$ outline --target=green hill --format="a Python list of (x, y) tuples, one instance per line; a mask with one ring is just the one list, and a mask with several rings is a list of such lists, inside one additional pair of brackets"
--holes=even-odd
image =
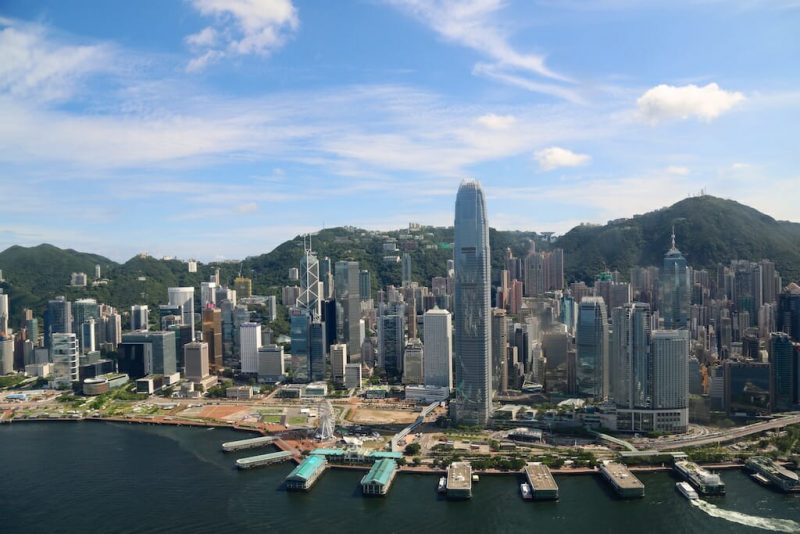
[(754, 209), (734, 201), (708, 196), (700, 196), (685, 199), (669, 207), (630, 218), (612, 221), (603, 226), (582, 225), (572, 229), (558, 240), (555, 246), (565, 249), (565, 267), (568, 279), (589, 281), (603, 269), (618, 270), (626, 277), (630, 268), (637, 265), (661, 265), (665, 252), (669, 249), (671, 229), (674, 224), (677, 237), (677, 245), (686, 257), (690, 265), (696, 268), (713, 268), (719, 263), (727, 263), (733, 259), (753, 260), (771, 259), (786, 281), (800, 279), (800, 224), (776, 220)]

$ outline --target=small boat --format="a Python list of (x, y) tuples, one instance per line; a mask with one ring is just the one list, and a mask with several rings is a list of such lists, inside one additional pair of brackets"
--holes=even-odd
[(447, 481), (446, 477), (441, 477), (438, 482), (437, 491), (439, 493), (446, 493), (446, 485)]
[(534, 498), (533, 497), (530, 486), (526, 483), (522, 483), (521, 485), (520, 483), (520, 489), (522, 497), (525, 500), (531, 500)]
[(473, 474), (472, 477), (472, 482), (476, 483), (480, 481), (479, 475), (475, 474)]
[(697, 493), (691, 486), (691, 485), (686, 482), (678, 482), (675, 486), (680, 493), (685, 497), (690, 500), (696, 500), (700, 498)]
[(750, 475), (755, 481), (765, 486), (770, 486), (770, 481), (760, 473), (754, 473)]

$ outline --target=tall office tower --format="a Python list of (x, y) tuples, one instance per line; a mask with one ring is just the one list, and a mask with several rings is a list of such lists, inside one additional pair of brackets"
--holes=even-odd
[(311, 250), (309, 245), (305, 245), (305, 251), (300, 263), (300, 294), (297, 299), (296, 306), (310, 314), (312, 318), (317, 319), (321, 316), (321, 295), (322, 291), (321, 284), (319, 280), (319, 263), (316, 256)]
[(424, 345), (425, 357), (423, 364), (424, 384), (434, 386), (453, 388), (453, 373), (452, 368), (453, 364), (452, 353), (452, 325), (451, 314), (445, 309), (434, 308), (424, 313), (423, 318)]
[(47, 308), (45, 314), (45, 330), (44, 334), (45, 338), (45, 345), (50, 347), (50, 340), (53, 333), (71, 333), (73, 324), (72, 317), (72, 303), (68, 301), (62, 295), (53, 300), (48, 301)]
[(199, 383), (205, 378), (209, 376), (209, 344), (205, 342), (190, 342), (184, 346), (184, 358), (185, 368), (184, 375), (185, 379), (191, 382)]
[(205, 308), (209, 305), (216, 305), (216, 292), (218, 285), (214, 282), (201, 282), (200, 291), (200, 304), (201, 308)]
[(268, 344), (258, 348), (258, 361), (259, 365), (258, 374), (258, 380), (268, 382), (278, 382), (284, 379), (286, 374), (285, 372), (283, 346), (274, 344)]
[(53, 364), (52, 371), (52, 377), (55, 388), (61, 388), (70, 387), (72, 382), (77, 382), (79, 379), (79, 353), (78, 340), (76, 334), (72, 333), (54, 332), (51, 337), (51, 360)]
[(15, 365), (14, 348), (14, 339), (10, 334), (0, 333), (0, 375), (4, 375), (13, 373)]
[(36, 347), (40, 346), (40, 341), (39, 320), (32, 317), (25, 320), (25, 327), (27, 331), (27, 337), (33, 344)]
[(261, 335), (261, 324), (253, 322), (246, 322), (240, 325), (240, 343), (241, 373), (258, 373), (258, 348), (262, 346)]
[(100, 316), (100, 311), (96, 299), (79, 299), (72, 304), (73, 326), (72, 331), (78, 335), (79, 343), (82, 351), (85, 352), (85, 347), (89, 345), (89, 340), (84, 337), (84, 325), (90, 318), (95, 320), (95, 322), (99, 322)]
[(689, 336), (686, 330), (671, 331), (667, 330), (653, 330), (652, 335), (652, 343), (651, 350), (653, 362), (653, 395), (652, 406), (656, 411), (663, 410), (680, 410), (680, 420), (675, 422), (677, 427), (685, 429), (688, 424), (688, 378)]
[[(149, 331), (145, 332), (135, 332), (127, 333), (122, 336), (122, 344), (146, 344), (150, 346), (145, 364), (145, 374), (154, 374), (171, 375), (178, 371), (177, 334), (173, 331)], [(183, 347), (181, 344), (180, 359), (183, 357)]]
[(731, 270), (733, 273), (733, 296), (736, 311), (741, 315), (747, 312), (747, 322), (744, 327), (754, 326), (757, 319), (757, 313), (762, 301), (763, 296), (762, 289), (762, 278), (760, 265), (752, 262), (741, 260), (741, 261), (731, 261)]
[(399, 378), (402, 374), (403, 356), (403, 349), (405, 344), (404, 329), (404, 317), (402, 310), (398, 313), (382, 315), (378, 318), (378, 341), (379, 361), (389, 377)]
[(103, 326), (105, 330), (104, 335), (105, 335), (104, 339), (106, 344), (111, 346), (112, 348), (117, 346), (122, 340), (122, 326), (121, 315), (117, 313), (112, 313), (102, 318)]
[(8, 330), (9, 307), (8, 300), (8, 295), (3, 293), (2, 287), (0, 290), (0, 334), (5, 334)]
[(650, 354), (651, 336), (651, 318), (649, 305), (642, 303), (632, 303), (612, 310), (612, 329), (610, 337), (610, 368), (611, 396), (618, 407), (630, 409), (639, 408), (647, 408), (651, 407), (653, 362)]
[(144, 305), (133, 305), (131, 308), (131, 330), (149, 330), (149, 310), (148, 306), (143, 304)]
[(660, 314), (664, 319), (664, 325), (666, 329), (678, 329), (687, 327), (689, 318), (690, 292), (691, 287), (688, 268), (686, 260), (682, 254), (676, 247), (674, 230), (673, 228), (671, 249), (664, 256), (663, 267), (660, 277), (661, 286), (660, 305)]
[(366, 301), (372, 299), (371, 280), (371, 276), (369, 270), (361, 270), (359, 274), (359, 292), (361, 301)]
[(771, 376), (770, 384), (772, 407), (772, 411), (787, 411), (792, 409), (797, 397), (797, 370), (795, 366), (795, 346), (788, 334), (780, 332), (771, 334), (768, 347)]
[(215, 302), (217, 303), (217, 307), (222, 307), (223, 301), (229, 301), (232, 305), (236, 306), (236, 291), (227, 287), (217, 287), (215, 291)]
[(609, 375), (608, 348), (609, 328), (607, 320), (606, 307), (602, 297), (584, 297), (579, 304), (578, 319), (576, 332), (577, 384), (578, 393), (582, 395), (601, 399), (607, 397), (609, 392)]
[(294, 381), (299, 382), (309, 382), (311, 379), (311, 351), (310, 342), (312, 317), (304, 310), (294, 307), (289, 311), (290, 319), (290, 333), (291, 367)]
[(776, 302), (777, 298), (778, 288), (776, 281), (779, 275), (775, 270), (774, 262), (764, 259), (760, 263), (761, 281), (763, 302), (768, 304)]
[(329, 349), (332, 344), (336, 342), (337, 336), (336, 302), (333, 298), (325, 300), (322, 304), (322, 320), (326, 326), (326, 349)]
[(345, 344), (338, 343), (331, 345), (330, 349), (331, 369), (332, 380), (338, 384), (344, 384), (345, 367), (347, 363), (347, 345)]
[(491, 332), (492, 342), (491, 350), (492, 358), (492, 391), (495, 395), (499, 392), (505, 393), (508, 388), (507, 347), (508, 345), (508, 328), (509, 320), (504, 309), (492, 309), (492, 316)]
[(326, 257), (320, 261), (320, 280), (323, 285), (323, 300), (332, 299), (334, 296), (334, 281), (333, 270), (330, 258)]
[(405, 252), (402, 257), (401, 274), (402, 285), (406, 286), (410, 284), (412, 280), (412, 261), (410, 253)]
[(87, 354), (96, 350), (96, 329), (95, 320), (93, 317), (89, 317), (86, 321), (81, 324), (79, 329), (80, 337), (80, 349), (82, 354)]
[(318, 319), (314, 319), (310, 324), (309, 329), (309, 353), (310, 375), (311, 381), (324, 381), (326, 378), (326, 365), (328, 358), (326, 335), (326, 324)]
[(424, 362), (423, 343), (418, 339), (409, 339), (405, 347), (403, 355), (403, 372), (402, 383), (418, 385), (424, 383)]
[(478, 181), (463, 181), (460, 186), (457, 195), (455, 209), (454, 247), (455, 265), (455, 380), (456, 397), (451, 405), (455, 422), (483, 426), (488, 422), (491, 410), (491, 338), (490, 303), (491, 283), (489, 229), (484, 195)]
[(545, 333), (543, 336), (541, 345), (546, 364), (545, 367), (545, 379), (544, 383), (547, 393), (568, 394), (570, 390), (568, 382), (568, 362), (567, 358), (570, 346), (568, 333), (565, 325), (559, 325), (555, 330)]
[(205, 308), (202, 312), (202, 325), (203, 339), (208, 345), (207, 349), (210, 369), (214, 371), (220, 369), (223, 365), (223, 336), (222, 311), (218, 308)]
[(252, 296), (252, 280), (249, 278), (240, 276), (234, 279), (234, 289), (236, 292), (237, 298), (248, 298)]
[(777, 315), (776, 316), (777, 330), (788, 334), (794, 342), (800, 342), (800, 286), (794, 283), (790, 283), (779, 295)]
[[(615, 282), (605, 279), (599, 279), (595, 281), (594, 290), (595, 296), (601, 296), (606, 304), (607, 311), (610, 315), (612, 309), (623, 306), (631, 301), (631, 295), (630, 284), (622, 282)], [(604, 273), (606, 276), (608, 273)]]
[(192, 340), (195, 340), (195, 325), (194, 302), (194, 297), (195, 291), (193, 287), (172, 287), (168, 289), (168, 301), (170, 306), (180, 306), (182, 315), (182, 324), (186, 325), (191, 327)]
[(284, 286), (282, 289), (282, 304), (287, 307), (295, 307), (301, 292), (301, 288), (298, 286)]
[(356, 354), (360, 352), (360, 320), (359, 265), (357, 261), (338, 261), (335, 265), (335, 291), (337, 306), (337, 335), (339, 342), (348, 343), (348, 354)]

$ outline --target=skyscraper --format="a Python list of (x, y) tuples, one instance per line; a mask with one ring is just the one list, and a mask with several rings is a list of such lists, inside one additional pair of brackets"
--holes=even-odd
[(378, 322), (378, 331), (379, 361), (389, 377), (398, 377), (402, 374), (403, 356), (403, 349), (405, 344), (404, 329), (404, 315), (401, 310), (395, 313), (380, 316)]
[(791, 409), (796, 397), (795, 385), (797, 372), (795, 368), (795, 349), (794, 344), (787, 333), (771, 333), (768, 347), (771, 378), (770, 383), (772, 411), (785, 411)]
[(258, 348), (262, 345), (261, 338), (261, 324), (253, 322), (246, 322), (240, 325), (240, 346), (241, 368), (241, 373), (252, 373), (254, 374), (258, 372)]
[(8, 300), (8, 295), (4, 294), (2, 289), (0, 287), (0, 334), (5, 334), (8, 330), (9, 307)]
[(51, 338), (51, 359), (53, 364), (52, 375), (54, 386), (58, 389), (70, 387), (71, 383), (79, 380), (79, 353), (78, 340), (76, 335), (72, 333), (54, 332)]
[(676, 247), (674, 230), (673, 228), (671, 247), (664, 257), (661, 275), (661, 283), (660, 314), (664, 319), (664, 328), (669, 329), (675, 329), (686, 328), (688, 323), (691, 289), (688, 266), (686, 260), (682, 254)]
[(491, 379), (490, 268), (490, 254), (489, 229), (484, 195), (478, 181), (463, 181), (457, 193), (455, 208), (455, 242), (454, 246), (455, 266), (455, 359), (456, 397), (452, 405), (452, 415), (456, 422), (477, 425), (485, 425), (491, 413)]
[(446, 310), (436, 308), (426, 311), (423, 316), (424, 346), (425, 356), (423, 363), (424, 384), (428, 385), (453, 388), (452, 357), (452, 327), (451, 314)]
[(338, 261), (335, 265), (335, 295), (337, 306), (337, 329), (339, 342), (347, 343), (349, 355), (360, 353), (361, 344), (360, 333), (360, 310), (359, 263), (355, 261)]
[(205, 308), (202, 313), (202, 325), (203, 339), (208, 345), (208, 350), (209, 366), (211, 370), (215, 371), (223, 366), (223, 340), (222, 313), (219, 308)]
[(491, 330), (492, 340), (492, 392), (495, 394), (499, 392), (506, 392), (508, 385), (507, 353), (508, 339), (508, 327), (509, 319), (504, 309), (493, 309)]
[(424, 354), (423, 345), (420, 340), (416, 339), (409, 339), (405, 347), (403, 358), (403, 384), (423, 384), (424, 380), (423, 371)]
[(675, 421), (676, 430), (685, 429), (688, 424), (688, 378), (689, 336), (687, 330), (670, 331), (660, 330), (654, 330), (652, 335), (653, 381), (653, 408), (658, 411), (665, 410), (678, 410), (680, 414), (680, 419)]
[(578, 394), (598, 398), (608, 397), (609, 391), (609, 378), (608, 345), (609, 329), (607, 319), (605, 301), (600, 297), (584, 297), (580, 302), (578, 314), (578, 322), (576, 332), (577, 383)]
[(410, 284), (412, 280), (412, 264), (411, 255), (407, 252), (402, 255), (402, 274), (401, 278), (403, 287)]
[(62, 296), (55, 299), (48, 302), (45, 314), (45, 331), (44, 333), (46, 346), (50, 347), (50, 340), (53, 333), (72, 333), (72, 303)]
[(149, 316), (149, 310), (148, 306), (143, 304), (144, 305), (133, 305), (131, 308), (131, 330), (148, 330)]
[(630, 409), (650, 407), (652, 392), (652, 361), (650, 352), (651, 334), (651, 318), (649, 304), (634, 303), (613, 309), (612, 314), (613, 329), (611, 333), (610, 352), (610, 372), (611, 394), (617, 406)]
[(779, 295), (778, 306), (776, 321), (778, 331), (787, 333), (793, 341), (800, 342), (800, 286), (794, 283), (790, 283)]
[(191, 327), (191, 336), (193, 341), (195, 337), (194, 297), (195, 291), (193, 287), (170, 287), (168, 290), (168, 300), (170, 306), (180, 306), (182, 314), (182, 324), (186, 325)]

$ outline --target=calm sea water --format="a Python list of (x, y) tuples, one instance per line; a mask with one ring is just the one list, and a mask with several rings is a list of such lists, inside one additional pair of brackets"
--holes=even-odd
[(800, 496), (787, 496), (759, 486), (738, 470), (722, 473), (729, 495), (693, 505), (676, 493), (673, 478), (667, 474), (642, 475), (648, 496), (636, 501), (618, 501), (598, 476), (557, 477), (562, 499), (554, 503), (522, 502), (515, 476), (485, 477), (473, 489), (473, 500), (460, 502), (443, 501), (435, 492), (436, 476), (399, 475), (386, 498), (362, 498), (359, 486), (361, 472), (329, 470), (309, 493), (287, 493), (280, 486), (293, 465), (287, 463), (241, 472), (232, 467), (236, 458), (256, 454), (253, 450), (227, 455), (220, 451), (221, 443), (246, 436), (227, 429), (202, 429), (79, 422), (62, 423), (24, 423), (0, 425), (0, 532), (43, 532), (184, 532), (194, 534), (208, 532), (412, 532), (628, 532), (700, 533), (781, 531), (800, 532)]

